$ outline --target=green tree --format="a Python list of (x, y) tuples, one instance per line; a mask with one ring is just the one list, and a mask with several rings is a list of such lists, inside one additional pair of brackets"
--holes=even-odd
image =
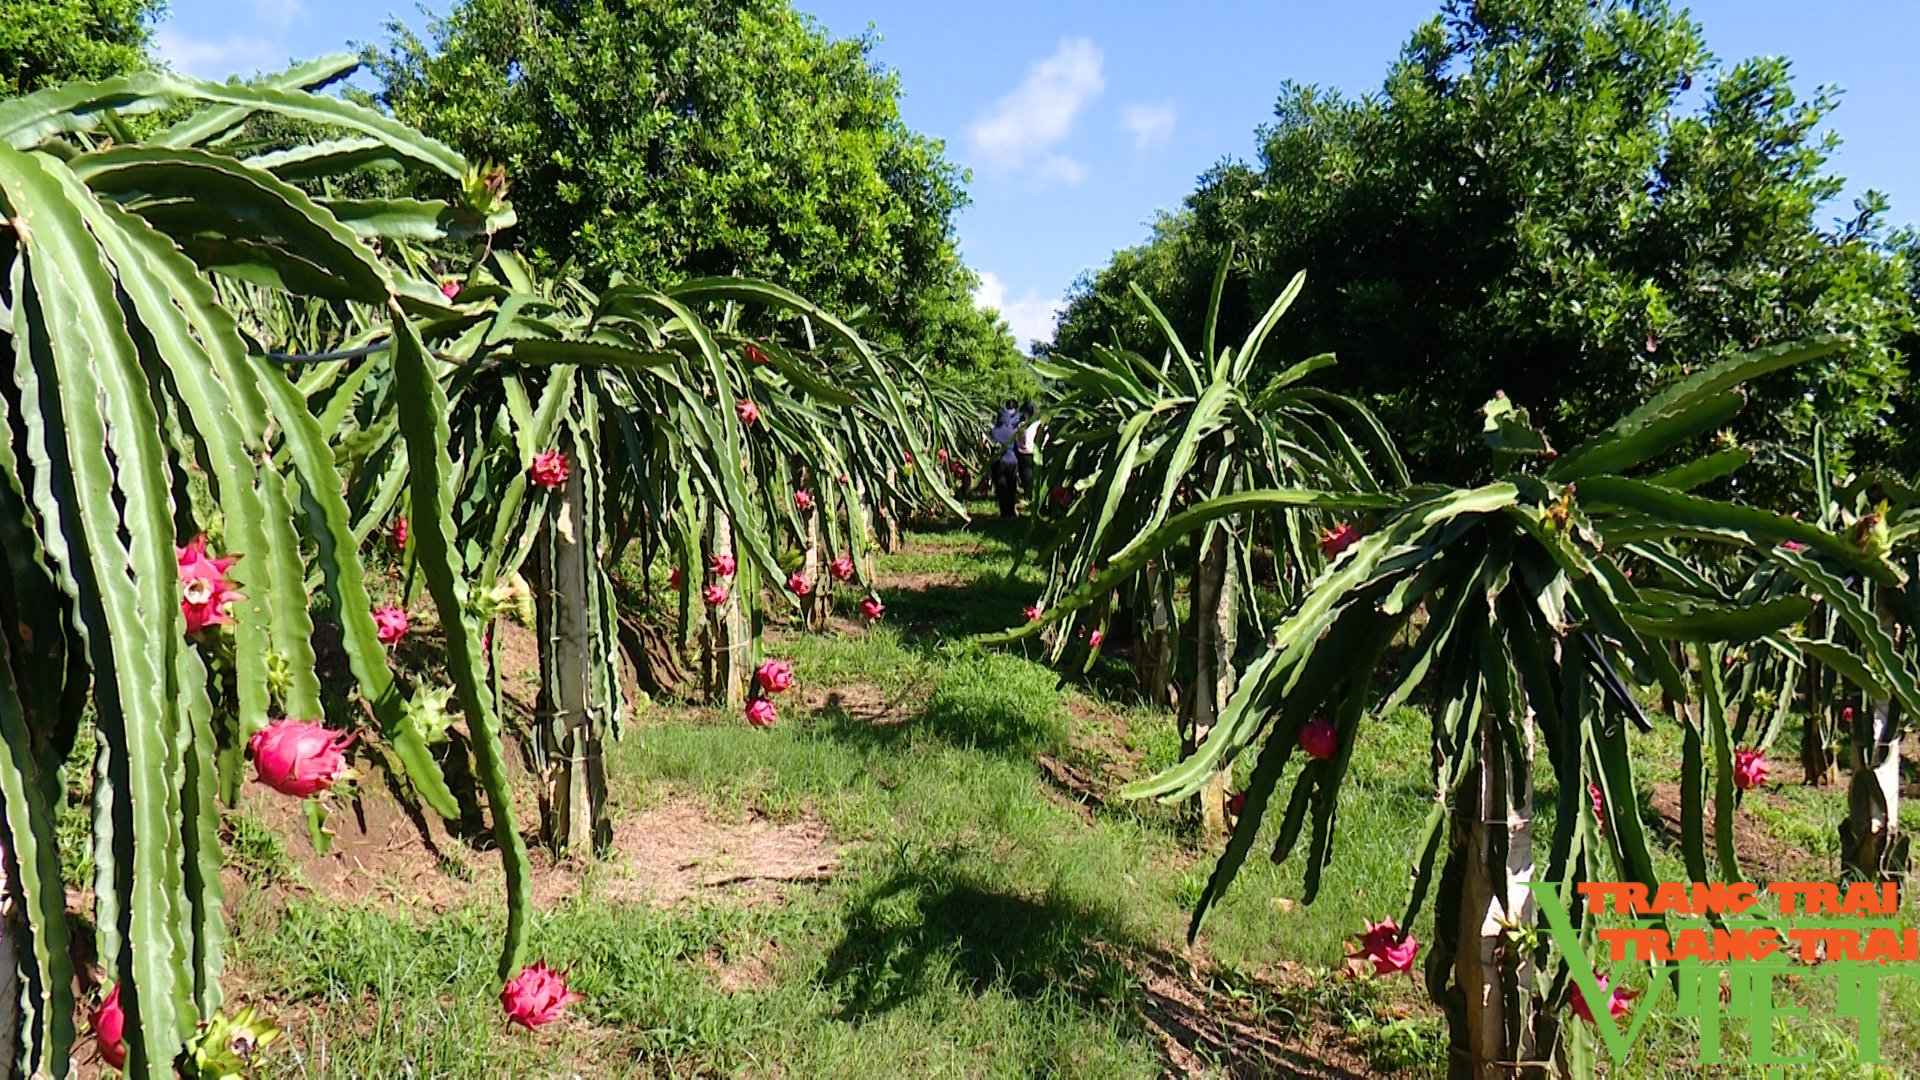
[(465, 0), (431, 26), (429, 44), (396, 23), (388, 50), (372, 58), (393, 113), (476, 156), (506, 165), (521, 214), (520, 242), (539, 266), (620, 270), (650, 284), (737, 273), (776, 281), (834, 310), (868, 309), (862, 331), (876, 344), (922, 349), (930, 332), (942, 347), (979, 350), (976, 356), (936, 358), (965, 366), (1008, 359), (995, 337), (953, 304), (973, 283), (954, 250), (952, 215), (965, 204), (964, 173), (944, 158), (942, 143), (911, 131), (899, 118), (897, 76), (871, 61), (871, 37), (835, 40), (784, 0)]
[[(1910, 378), (1899, 390), (1878, 434), (1877, 445), (1870, 455), (1871, 463), (1885, 467), (1911, 484), (1920, 483), (1920, 384)], [(1911, 371), (1916, 358), (1920, 358), (1920, 232), (1905, 229), (1891, 245), (1901, 258), (1907, 297), (1905, 312), (1907, 319), (1895, 346)]]
[[(1743, 414), (1743, 435), (1803, 438), (1822, 416), (1841, 458), (1881, 425), (1905, 371), (1892, 340), (1907, 304), (1899, 262), (1887, 256), (1879, 196), (1863, 198), (1854, 217), (1828, 228), (1820, 220), (1844, 183), (1827, 168), (1834, 137), (1820, 134), (1835, 92), (1796, 95), (1785, 60), (1753, 59), (1724, 67), (1708, 52), (1699, 26), (1661, 0), (1448, 0), (1439, 16), (1416, 31), (1378, 94), (1356, 99), (1288, 83), (1253, 164), (1222, 163), (1187, 201), (1192, 222), (1125, 257), (1144, 266), (1172, 261), (1188, 294), (1202, 287), (1212, 260), (1183, 257), (1183, 249), (1217, 250), (1229, 242), (1245, 254), (1237, 294), (1267, 296), (1303, 265), (1315, 270), (1301, 299), (1306, 351), (1337, 351), (1339, 389), (1368, 393), (1428, 472), (1464, 476), (1477, 432), (1454, 422), (1498, 390), (1546, 406), (1541, 421), (1558, 443), (1592, 435), (1595, 424), (1701, 363), (1770, 341), (1831, 329), (1855, 335), (1848, 352), (1753, 386), (1760, 407)], [(1085, 336), (1077, 325), (1062, 330), (1062, 342)], [(1091, 303), (1077, 294), (1069, 319)]]
[[(1197, 235), (1191, 209), (1172, 214), (1158, 216), (1149, 239), (1140, 245), (1116, 251), (1106, 267), (1084, 273), (1072, 286), (1052, 344), (1043, 348), (1047, 355), (1078, 358), (1091, 357), (1095, 346), (1119, 347), (1154, 356), (1164, 345), (1164, 333), (1133, 292), (1134, 286), (1155, 299), (1182, 341), (1202, 338), (1202, 316), (1208, 310), (1210, 278), (1220, 256)], [(1243, 330), (1250, 322), (1244, 310), (1245, 290), (1237, 285), (1222, 296), (1222, 325)]]
[(152, 67), (147, 51), (151, 25), (165, 10), (165, 0), (7, 0), (0, 8), (0, 98), (26, 94), (66, 80), (105, 78)]
[(971, 271), (962, 269), (950, 283), (924, 292), (912, 319), (887, 343), (928, 358), (933, 372), (944, 373), (953, 384), (964, 387), (982, 401), (998, 401), (1010, 397), (1031, 397), (1039, 392), (1039, 384), (1006, 323), (998, 314), (976, 307), (972, 295), (975, 278)]

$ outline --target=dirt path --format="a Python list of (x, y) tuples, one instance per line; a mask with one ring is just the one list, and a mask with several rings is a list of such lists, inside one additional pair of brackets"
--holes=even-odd
[[(686, 908), (781, 906), (861, 862), (817, 816), (772, 818), (756, 807), (721, 815), (691, 793), (674, 791), (644, 810), (615, 811), (610, 850), (599, 861), (556, 860), (534, 842), (536, 780), (515, 762), (516, 811), (529, 838), (535, 907), (548, 911), (584, 899), (617, 907)], [(1274, 1011), (1265, 1002), (1303, 1002), (1311, 978), (1298, 969), (1226, 978), (1213, 970), (1204, 941), (1192, 951), (1177, 942), (1138, 946), (1101, 940), (1094, 944), (1129, 973), (1131, 985), (1112, 1004), (1125, 1011), (1132, 1038), (1148, 1040), (1169, 1076), (1347, 1078), (1380, 1074), (1322, 1008)], [(470, 906), (502, 904), (500, 859), (480, 834), (407, 809), (364, 767), (358, 799), (333, 806), (331, 850), (321, 855), (308, 844), (300, 804), (249, 785), (239, 810), (283, 839), (289, 871), (245, 882), (230, 868), (233, 887), (265, 894), (280, 909), (299, 897), (350, 907), (368, 906), (424, 921)], [(1142, 755), (1129, 744), (1130, 717), (1083, 693), (1064, 694), (1069, 734), (1065, 748), (1033, 758), (1034, 782), (1049, 798), (1071, 807), (1087, 829), (1105, 828), (1124, 811), (1112, 806), (1118, 788), (1138, 774)], [(871, 682), (805, 687), (795, 694), (795, 712), (886, 728), (913, 720), (928, 686), (891, 693)], [(711, 984), (728, 994), (772, 991), (784, 967), (782, 953), (806, 944), (768, 942), (766, 950), (690, 957)], [(530, 717), (538, 682), (538, 655), (531, 631), (503, 624), (499, 655), (507, 708)], [(890, 595), (931, 593), (924, 614), (936, 622), (949, 598), (971, 599), (976, 582), (958, 571), (886, 573), (884, 560), (878, 586)], [(997, 541), (909, 534), (903, 555), (971, 554), (990, 557)], [(666, 708), (661, 722), (709, 722), (700, 710)], [(865, 635), (865, 625), (835, 623), (828, 634)], [(282, 1003), (295, 1015), (313, 1005), (300, 998)], [(1172, 851), (1182, 865), (1207, 853)]]

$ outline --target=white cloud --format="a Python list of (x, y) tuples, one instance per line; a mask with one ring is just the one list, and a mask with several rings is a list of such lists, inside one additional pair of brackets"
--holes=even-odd
[(283, 67), (285, 49), (276, 42), (265, 38), (237, 35), (218, 41), (196, 39), (164, 27), (155, 32), (154, 41), (157, 54), (182, 74), (218, 81), (232, 74), (249, 76), (260, 70)]
[(1132, 104), (1123, 109), (1122, 119), (1124, 127), (1133, 135), (1136, 149), (1144, 151), (1167, 141), (1172, 135), (1178, 117), (1173, 104), (1152, 105), (1142, 104)]
[(1054, 152), (1053, 147), (1068, 136), (1079, 112), (1105, 89), (1102, 51), (1086, 38), (1064, 39), (1054, 54), (1031, 67), (1023, 85), (1001, 99), (972, 123), (969, 132), (974, 150), (990, 169), (1011, 174), (1032, 169), (1041, 179), (1076, 184), (1086, 176), (1086, 165)]
[(1088, 170), (1085, 164), (1074, 159), (1063, 156), (1054, 155), (1046, 158), (1035, 170), (1035, 174), (1040, 180), (1056, 181), (1068, 186), (1076, 186), (1085, 179)]
[(297, 22), (304, 23), (310, 19), (310, 12), (304, 0), (247, 0), (246, 6), (252, 10), (258, 20), (278, 27), (285, 28)]
[(1051, 342), (1054, 334), (1056, 317), (1066, 306), (1062, 300), (1045, 298), (1035, 290), (1030, 290), (1019, 299), (1008, 301), (1006, 283), (990, 272), (982, 272), (973, 298), (977, 307), (998, 312), (1007, 322), (1020, 348), (1024, 351), (1035, 341)]
[(312, 44), (294, 44), (295, 28), (312, 22), (309, 0), (237, 0), (212, 11), (195, 11), (190, 21), (176, 15), (170, 24), (159, 27), (154, 34), (155, 52), (176, 70), (197, 77), (219, 80), (235, 74), (247, 78), (261, 71), (277, 71), (287, 66), (293, 58), (315, 52)]

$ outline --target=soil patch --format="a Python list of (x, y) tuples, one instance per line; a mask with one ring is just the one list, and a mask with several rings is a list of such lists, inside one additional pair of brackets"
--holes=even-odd
[[(531, 717), (538, 697), (540, 662), (537, 635), (531, 630), (509, 619), (503, 618), (495, 621), (495, 632), (498, 636), (496, 655), (503, 695), (525, 716)], [(623, 664), (623, 689), (627, 690), (630, 702), (634, 699), (631, 689), (625, 686), (628, 674)]]
[[(534, 907), (547, 910), (578, 897), (592, 877), (594, 894), (615, 902), (647, 902), (666, 907), (695, 895), (746, 904), (778, 900), (781, 884), (829, 878), (840, 862), (827, 826), (815, 818), (780, 824), (757, 815), (740, 824), (714, 821), (693, 804), (676, 803), (615, 820), (612, 849), (602, 861), (558, 860), (528, 837)], [(498, 903), (502, 897), (499, 855), (449, 834), (435, 814), (414, 815), (384, 793), (365, 792), (359, 801), (335, 806), (327, 825), (335, 833), (326, 855), (315, 851), (307, 838), (301, 803), (249, 787), (242, 799), (242, 812), (265, 823), (284, 840), (295, 874), (266, 885), (250, 885), (232, 873), (229, 888), (265, 888), (277, 907), (299, 894), (347, 905), (371, 904), (438, 913), (475, 903)]]
[[(309, 840), (301, 803), (250, 784), (243, 791), (239, 811), (266, 824), (283, 840), (296, 874), (271, 884), (270, 893), (280, 903), (295, 895), (312, 896), (345, 905), (378, 904), (443, 913), (477, 900), (501, 896), (502, 871), (497, 850), (484, 850), (448, 831), (447, 824), (431, 811), (412, 812), (384, 792), (363, 787), (358, 800), (333, 800), (326, 827), (334, 834), (324, 855), (315, 849)], [(578, 893), (581, 869), (569, 862), (556, 863), (547, 851), (530, 844), (534, 904), (544, 909)]]
[(771, 962), (778, 954), (770, 944), (766, 953), (727, 958), (717, 950), (708, 952), (702, 959), (714, 986), (726, 993), (768, 990), (776, 983)]
[[(1136, 775), (1142, 754), (1127, 744), (1126, 737), (1132, 728), (1129, 720), (1084, 698), (1072, 697), (1065, 702), (1067, 709), (1074, 721), (1070, 738), (1073, 745), (1104, 765), (1113, 777), (1123, 782), (1130, 780)], [(1172, 718), (1168, 717), (1165, 722), (1172, 723)]]
[(668, 907), (691, 897), (749, 903), (779, 899), (782, 885), (821, 881), (830, 877), (840, 864), (839, 852), (825, 823), (813, 818), (780, 823), (756, 814), (741, 824), (717, 822), (694, 804), (677, 803), (625, 818), (614, 825), (614, 855), (602, 865), (610, 873), (596, 881), (595, 895)]
[(1150, 956), (1127, 964), (1138, 976), (1142, 997), (1137, 1007), (1141, 1019), (1161, 1041), (1167, 1061), (1167, 1075), (1193, 1077), (1301, 1077), (1325, 1080), (1353, 1080), (1378, 1073), (1365, 1057), (1344, 1045), (1338, 1032), (1324, 1025), (1278, 1033), (1271, 1022), (1255, 1016), (1248, 1005), (1208, 985), (1193, 973), (1183, 971), (1162, 957)]
[[(1775, 837), (1749, 815), (1737, 815), (1734, 825), (1735, 844), (1743, 867), (1753, 875), (1764, 880), (1824, 880), (1829, 873), (1817, 857)], [(1661, 829), (1671, 843), (1678, 844), (1682, 839), (1680, 790), (1677, 782), (1660, 782), (1653, 786), (1649, 806), (1659, 816)], [(1716, 820), (1714, 803), (1710, 797), (1705, 804), (1705, 831), (1710, 845)], [(1768, 798), (1765, 791), (1755, 790), (1743, 796), (1748, 800)]]
[(971, 584), (971, 579), (963, 575), (948, 571), (918, 571), (890, 574), (885, 578), (884, 587), (889, 590), (912, 592), (923, 592), (941, 588), (961, 588)]
[(1085, 771), (1049, 755), (1041, 754), (1037, 759), (1040, 770), (1049, 782), (1048, 794), (1057, 801), (1074, 809), (1085, 820), (1090, 823), (1094, 820), (1094, 811), (1106, 807), (1101, 783)]
[(891, 700), (881, 688), (870, 683), (857, 683), (852, 685), (830, 688), (809, 688), (800, 699), (809, 712), (838, 712), (853, 721), (884, 726), (902, 723), (911, 717), (911, 711), (898, 701)]
[(829, 615), (827, 622), (828, 628), (842, 637), (855, 638), (864, 637), (868, 632), (868, 624), (863, 620), (858, 621), (841, 614), (835, 613)]

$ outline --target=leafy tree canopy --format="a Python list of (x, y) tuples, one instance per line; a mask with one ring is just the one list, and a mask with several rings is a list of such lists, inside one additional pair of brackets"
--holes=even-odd
[(1005, 320), (995, 313), (977, 307), (973, 298), (975, 274), (964, 269), (948, 283), (924, 293), (913, 317), (896, 336), (914, 351), (937, 359), (953, 384), (976, 394), (983, 403), (1035, 396), (1040, 387)]
[[(1877, 445), (1868, 453), (1872, 464), (1882, 465), (1911, 484), (1920, 483), (1920, 380), (1910, 376), (1897, 393), (1885, 425), (1877, 431)], [(1914, 357), (1920, 357), (1920, 231), (1905, 229), (1897, 237), (1893, 245), (1905, 264), (1907, 298), (1906, 312), (1908, 318), (1894, 348), (1911, 366)]]
[(1557, 444), (1572, 445), (1655, 386), (1738, 350), (1830, 329), (1855, 334), (1858, 344), (1841, 356), (1757, 386), (1743, 436), (1802, 436), (1821, 415), (1839, 448), (1880, 446), (1906, 369), (1895, 340), (1910, 307), (1904, 262), (1887, 240), (1881, 196), (1862, 198), (1852, 219), (1825, 227), (1819, 220), (1844, 183), (1826, 168), (1835, 137), (1819, 134), (1836, 92), (1796, 95), (1785, 60), (1754, 59), (1723, 67), (1706, 49), (1700, 27), (1661, 0), (1447, 0), (1440, 15), (1416, 31), (1378, 94), (1358, 99), (1287, 83), (1253, 165), (1225, 162), (1204, 176), (1184, 212), (1076, 288), (1056, 341), (1070, 355), (1115, 324), (1130, 281), (1163, 298), (1183, 334), (1202, 318), (1212, 252), (1231, 243), (1241, 256), (1222, 327), (1253, 318), (1245, 297), (1270, 296), (1297, 270), (1307, 269), (1303, 352), (1337, 351), (1336, 384), (1370, 395), (1428, 470), (1459, 475), (1475, 450), (1477, 408), (1497, 390), (1535, 406)]
[(396, 115), (480, 159), (505, 164), (520, 220), (519, 241), (540, 265), (615, 269), (652, 283), (736, 272), (779, 282), (836, 311), (868, 310), (862, 328), (872, 341), (932, 351), (935, 361), (952, 367), (1017, 370), (1020, 360), (1011, 338), (964, 303), (974, 281), (954, 250), (952, 215), (966, 203), (963, 172), (944, 158), (942, 143), (909, 130), (899, 116), (897, 78), (870, 60), (871, 37), (835, 40), (782, 0), (463, 0), (422, 39), (395, 23), (387, 51), (370, 57), (383, 84), (382, 98)]
[(0, 22), (0, 98), (29, 93), (66, 80), (100, 79), (152, 66), (146, 52), (151, 24), (165, 11), (165, 0), (7, 0)]

